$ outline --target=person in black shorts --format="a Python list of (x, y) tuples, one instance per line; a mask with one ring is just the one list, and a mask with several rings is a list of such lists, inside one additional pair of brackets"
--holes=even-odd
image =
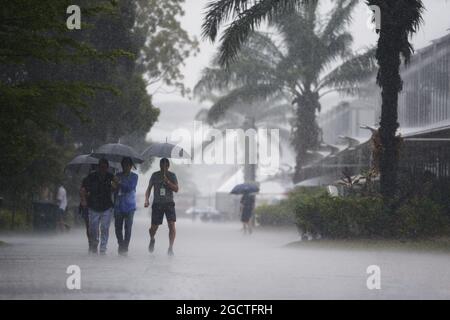
[(149, 198), (153, 187), (154, 189), (154, 195), (152, 207), (152, 218), (151, 227), (149, 231), (150, 237), (149, 251), (153, 253), (155, 244), (155, 235), (160, 225), (162, 225), (164, 216), (165, 214), (169, 228), (169, 239), (170, 243), (168, 251), (168, 254), (172, 256), (174, 254), (173, 247), (176, 235), (176, 230), (175, 225), (176, 219), (175, 204), (173, 194), (179, 191), (178, 183), (176, 175), (172, 172), (169, 171), (170, 163), (168, 159), (164, 158), (160, 162), (160, 168), (161, 170), (152, 174), (145, 196), (145, 207), (149, 208)]
[(253, 211), (255, 206), (255, 195), (253, 194), (246, 193), (242, 196), (241, 201), (241, 222), (243, 223), (243, 227), (244, 233), (252, 234), (252, 229), (250, 221), (251, 221), (253, 215)]

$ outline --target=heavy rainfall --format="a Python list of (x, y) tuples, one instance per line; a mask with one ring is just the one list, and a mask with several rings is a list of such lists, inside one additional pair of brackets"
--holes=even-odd
[(254, 300), (341, 299), (450, 299), (450, 37), (450, 2), (443, 0), (390, 1), (386, 0), (251, 0), (109, 0), (87, 1), (18, 0), (3, 3), (0, 17), (0, 299)]

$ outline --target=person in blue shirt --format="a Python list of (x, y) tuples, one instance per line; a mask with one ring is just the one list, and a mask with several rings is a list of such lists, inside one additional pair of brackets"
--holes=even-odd
[(122, 172), (116, 175), (113, 182), (117, 187), (115, 197), (114, 215), (115, 219), (115, 230), (118, 243), (118, 251), (120, 255), (126, 255), (127, 253), (131, 237), (134, 214), (136, 209), (136, 188), (138, 180), (138, 175), (132, 172), (133, 162), (131, 158), (123, 158), (121, 163), (122, 167)]

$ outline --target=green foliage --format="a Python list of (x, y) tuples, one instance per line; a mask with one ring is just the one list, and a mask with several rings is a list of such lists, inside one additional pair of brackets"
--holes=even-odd
[[(26, 211), (20, 210), (15, 213), (14, 218), (14, 230), (25, 231), (29, 230), (31, 229), (31, 225), (29, 220), (27, 217)], [(9, 230), (11, 229), (12, 221), (12, 211), (8, 210), (1, 210), (0, 208), (0, 230)]]
[(293, 217), (292, 224), (296, 224), (301, 234), (307, 234), (328, 239), (360, 239), (383, 238), (415, 239), (442, 236), (448, 233), (450, 226), (450, 218), (447, 213), (445, 207), (427, 197), (413, 197), (404, 202), (396, 211), (393, 216), (390, 211), (386, 210), (382, 198), (378, 196), (331, 197), (322, 190), (314, 190), (298, 189), (290, 194), (288, 199), (277, 205), (263, 206), (256, 209), (256, 213), (262, 225), (277, 225), (289, 223)]
[(445, 208), (427, 197), (414, 197), (408, 201), (397, 210), (394, 224), (398, 230), (397, 235), (406, 238), (419, 238), (425, 236), (439, 236), (445, 234), (449, 231), (449, 225), (450, 221), (448, 215), (444, 214)]
[[(237, 55), (240, 48), (247, 38), (250, 33), (258, 27), (265, 20), (272, 21), (275, 17), (300, 9), (303, 4), (308, 2), (301, 0), (298, 1), (286, 0), (260, 1), (249, 4), (247, 0), (217, 0), (210, 3), (207, 8), (207, 12), (203, 26), (203, 36), (215, 41), (218, 34), (220, 26), (230, 19), (235, 19), (225, 31), (220, 49), (220, 63), (225, 66)], [(309, 3), (317, 4), (319, 0), (310, 0)]]
[(295, 224), (295, 217), (292, 209), (288, 201), (282, 201), (278, 204), (274, 205), (264, 205), (259, 207), (255, 209), (255, 214), (256, 218), (260, 225), (265, 226), (289, 226)]
[[(93, 95), (98, 85), (59, 78), (52, 79), (48, 76), (51, 70), (44, 68), (36, 70), (37, 65), (49, 66), (61, 63), (72, 63), (100, 58), (118, 56), (117, 52), (100, 53), (87, 45), (72, 38), (65, 25), (65, 13), (70, 1), (35, 1), (22, 0), (3, 3), (0, 18), (1, 29), (0, 38), (2, 45), (0, 52), (0, 124), (1, 168), (0, 166), (1, 191), (6, 187), (11, 187), (11, 179), (27, 171), (32, 164), (36, 155), (47, 148), (47, 144), (52, 140), (53, 132), (61, 127), (61, 123), (58, 119), (58, 114), (63, 108), (76, 114), (80, 114), (86, 106), (84, 99)], [(100, 1), (96, 7), (89, 6), (88, 12), (95, 9), (101, 11), (100, 7), (107, 2)]]
[[(77, 41), (71, 37), (66, 25), (66, 8), (74, 3), (68, 0), (55, 1), (51, 0), (34, 1), (30, 0), (17, 0), (2, 4), (2, 9), (0, 13), (0, 25), (5, 32), (1, 33), (2, 46), (0, 50), (0, 65), (13, 63), (24, 66), (30, 58), (48, 62), (88, 59), (103, 55), (85, 43)], [(112, 10), (112, 1), (101, 0), (94, 3), (85, 1), (82, 3), (83, 15), (90, 16)]]
[(181, 72), (181, 67), (186, 59), (199, 53), (199, 44), (196, 38), (191, 39), (188, 33), (181, 26), (178, 18), (185, 15), (183, 8), (184, 0), (172, 0), (168, 1), (154, 0), (137, 0), (136, 32), (140, 38), (146, 40), (146, 44), (142, 49), (139, 63), (146, 76), (149, 80), (147, 84), (150, 85), (158, 83), (162, 83), (178, 90), (183, 96), (190, 93), (189, 88), (186, 88), (183, 83), (184, 77)]
[(59, 71), (65, 77), (73, 77), (82, 81), (94, 81), (115, 88), (117, 92), (100, 91), (89, 103), (89, 107), (83, 114), (89, 121), (83, 122), (69, 114), (63, 114), (63, 122), (70, 124), (72, 135), (76, 143), (82, 146), (80, 151), (87, 153), (104, 143), (116, 142), (123, 137), (132, 136), (145, 136), (159, 116), (159, 110), (153, 107), (152, 100), (148, 93), (154, 84), (165, 85), (177, 88), (183, 95), (188, 91), (182, 84), (183, 78), (180, 69), (185, 59), (196, 53), (198, 49), (196, 40), (189, 37), (185, 30), (181, 28), (178, 18), (184, 14), (182, 7), (184, 0), (157, 1), (153, 0), (144, 0), (138, 1), (124, 0), (119, 2), (113, 15), (94, 16), (89, 22), (93, 27), (82, 31), (78, 36), (81, 41), (85, 41), (98, 50), (121, 50), (131, 54), (132, 59), (122, 58), (115, 61), (105, 61), (83, 65), (74, 74), (72, 69), (66, 68)]
[(186, 89), (181, 85), (182, 77), (180, 70), (183, 61), (197, 50), (197, 43), (181, 28), (178, 18), (183, 14), (182, 9), (183, 0), (156, 1), (152, 0), (91, 1), (83, 0), (76, 2), (82, 10), (82, 30), (68, 30), (66, 26), (66, 9), (73, 2), (45, 0), (40, 1), (20, 0), (3, 3), (0, 12), (0, 97), (0, 192), (10, 207), (26, 207), (44, 185), (51, 188), (64, 181), (70, 191), (77, 190), (70, 181), (65, 181), (63, 171), (65, 163), (76, 154), (87, 153), (107, 142), (116, 142), (122, 137), (129, 138), (134, 137), (133, 142), (145, 144), (144, 138), (159, 116), (159, 110), (153, 107), (151, 96), (147, 92), (149, 82), (158, 81), (174, 86), (184, 93)]
[(323, 195), (318, 197), (308, 197), (295, 204), (295, 212), (299, 229), (307, 233), (333, 239), (344, 238), (368, 238), (384, 235), (383, 216), (383, 206), (382, 201), (378, 198), (332, 198), (327, 195)]
[(259, 223), (263, 226), (284, 226), (295, 225), (296, 221), (294, 212), (296, 203), (300, 203), (305, 199), (315, 196), (323, 195), (324, 191), (320, 188), (297, 188), (295, 192), (290, 193), (287, 199), (280, 201), (280, 203), (271, 205), (263, 205), (255, 209), (255, 214)]
[(449, 220), (443, 207), (427, 198), (414, 198), (409, 200), (397, 210), (394, 216), (388, 214), (381, 197), (364, 197), (332, 198), (327, 195), (316, 197), (307, 197), (295, 204), (295, 213), (299, 229), (305, 232), (332, 239), (366, 238), (389, 237), (414, 239), (444, 235), (449, 228)]

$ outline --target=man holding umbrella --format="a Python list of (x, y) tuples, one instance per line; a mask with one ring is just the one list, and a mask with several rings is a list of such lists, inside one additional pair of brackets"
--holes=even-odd
[(134, 215), (136, 208), (136, 188), (138, 181), (138, 175), (131, 171), (134, 165), (132, 159), (128, 157), (124, 157), (121, 163), (122, 167), (122, 172), (116, 175), (115, 182), (118, 186), (115, 199), (115, 211), (114, 215), (115, 219), (115, 231), (119, 246), (118, 251), (120, 255), (125, 255), (127, 254), (131, 236)]
[[(81, 186), (79, 192), (80, 199), (79, 210), (79, 214), (85, 224), (86, 229), (86, 233), (89, 245), (89, 248), (91, 248), (91, 244), (89, 226), (89, 214), (88, 199), (87, 190), (83, 187), (86, 183), (87, 176), (97, 170), (99, 159), (92, 157), (89, 153), (84, 155), (80, 155), (76, 157), (71, 161), (67, 164), (64, 170), (66, 174), (75, 175), (85, 175)], [(109, 162), (109, 167), (117, 171), (120, 167), (120, 164), (113, 162)]]
[(243, 227), (244, 233), (248, 233), (251, 234), (252, 232), (251, 220), (253, 215), (253, 211), (255, 207), (255, 194), (260, 191), (259, 186), (255, 183), (245, 183), (236, 186), (232, 189), (231, 194), (242, 195), (240, 203), (241, 205), (240, 209), (241, 215), (241, 222), (243, 223)]
[(83, 181), (82, 189), (87, 197), (87, 204), (89, 212), (89, 224), (90, 246), (90, 253), (98, 254), (99, 237), (100, 235), (100, 254), (105, 255), (106, 253), (113, 208), (112, 193), (116, 190), (117, 185), (114, 181), (114, 175), (108, 172), (109, 166), (109, 162), (105, 159), (100, 159), (99, 161), (98, 170), (92, 173), (86, 178)]
[(175, 225), (176, 219), (175, 205), (174, 201), (173, 192), (177, 193), (179, 190), (177, 178), (173, 172), (168, 171), (170, 164), (169, 160), (166, 157), (160, 160), (160, 171), (153, 173), (150, 180), (145, 196), (145, 207), (149, 208), (149, 198), (153, 187), (154, 189), (154, 195), (152, 207), (152, 218), (151, 227), (149, 231), (151, 240), (149, 246), (149, 251), (153, 253), (155, 244), (155, 235), (160, 225), (162, 225), (164, 216), (165, 214), (169, 227), (169, 237), (170, 243), (168, 253), (171, 257), (174, 254), (173, 249), (176, 233)]
[(241, 221), (243, 224), (243, 229), (244, 233), (252, 234), (252, 227), (250, 222), (252, 218), (255, 205), (255, 194), (253, 193), (244, 193), (242, 196), (240, 203), (241, 205), (240, 209), (241, 213)]
[[(124, 172), (116, 177), (109, 173), (105, 181), (104, 179), (105, 184), (101, 183), (100, 185), (104, 186), (102, 198), (101, 202), (106, 206), (107, 201), (108, 210), (101, 213), (102, 229), (102, 235), (101, 252), (105, 252), (108, 239), (107, 226), (109, 230), (113, 204), (111, 193), (117, 191), (116, 198), (117, 200), (115, 209), (116, 217), (116, 233), (119, 243), (119, 252), (125, 254), (127, 249), (131, 232), (132, 213), (135, 211), (135, 191), (137, 180), (137, 176), (131, 173), (131, 166), (145, 162), (136, 151), (130, 146), (118, 143), (110, 143), (101, 146), (91, 156), (95, 158), (102, 158), (107, 164), (108, 161), (117, 162), (121, 162), (123, 171)], [(90, 224), (98, 233), (98, 224), (95, 228), (95, 221), (91, 222), (91, 213), (89, 216)], [(122, 231), (125, 222), (125, 237), (123, 238)], [(98, 179), (95, 175), (93, 180)], [(95, 217), (97, 212), (94, 211)]]

